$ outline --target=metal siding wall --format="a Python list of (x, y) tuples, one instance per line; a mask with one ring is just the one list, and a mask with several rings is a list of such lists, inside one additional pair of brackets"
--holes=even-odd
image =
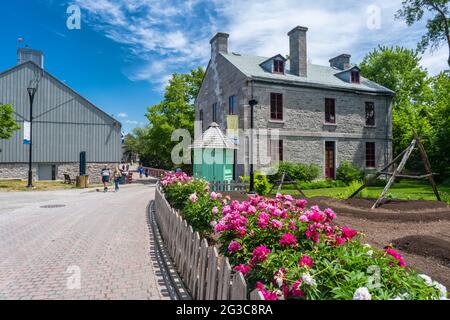
[[(113, 126), (113, 120), (102, 112), (93, 107), (66, 87), (48, 75), (44, 75), (40, 82), (35, 98), (33, 114), (35, 118), (33, 125), (33, 162), (40, 162), (56, 163), (65, 162), (78, 162), (80, 151), (87, 151), (87, 162), (117, 162), (121, 161), (120, 147), (121, 143), (120, 126)], [(0, 78), (0, 102), (12, 104), (18, 114), (29, 120), (29, 101), (26, 89), (30, 81), (34, 76), (34, 66), (27, 64), (16, 69)], [(28, 162), (28, 146), (23, 145), (23, 128), (14, 134), (13, 138), (7, 141), (0, 141), (0, 162), (6, 163), (23, 162)], [(23, 118), (15, 116), (20, 125), (23, 126)], [(49, 111), (59, 105), (59, 108)]]

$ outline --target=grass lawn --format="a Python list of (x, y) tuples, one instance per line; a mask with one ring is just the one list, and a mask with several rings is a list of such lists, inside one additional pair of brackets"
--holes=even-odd
[[(409, 200), (436, 200), (436, 198), (430, 184), (428, 182), (403, 180), (402, 181), (393, 185), (387, 194), (394, 199)], [(336, 197), (346, 191), (346, 187), (341, 187), (339, 188), (332, 188), (309, 190), (303, 190), (303, 191), (307, 197), (325, 196), (330, 197)], [(385, 186), (373, 186), (367, 188), (363, 195), (366, 198), (378, 198), (383, 190)], [(449, 202), (450, 200), (450, 186), (446, 185), (438, 185), (438, 189), (443, 200)], [(285, 186), (282, 190), (283, 194), (299, 195), (294, 186)]]
[[(42, 191), (57, 190), (72, 189), (76, 189), (75, 184), (69, 185), (70, 184), (65, 184), (61, 181), (34, 181), (33, 184), (34, 188), (30, 190), (27, 187), (27, 181), (17, 180), (0, 180), (0, 192), (26, 191)], [(89, 185), (89, 187), (96, 187), (101, 185), (94, 184), (96, 185)]]

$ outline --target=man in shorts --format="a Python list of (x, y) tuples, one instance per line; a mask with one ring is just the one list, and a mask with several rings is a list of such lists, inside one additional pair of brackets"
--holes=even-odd
[(102, 180), (102, 182), (104, 186), (104, 192), (107, 192), (108, 190), (108, 184), (109, 186), (111, 172), (107, 165), (105, 165), (101, 172)]

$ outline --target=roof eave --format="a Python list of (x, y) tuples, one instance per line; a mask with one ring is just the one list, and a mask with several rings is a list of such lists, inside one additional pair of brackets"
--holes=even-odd
[(377, 91), (367, 90), (359, 88), (347, 88), (329, 85), (323, 84), (313, 83), (299, 82), (286, 80), (276, 79), (271, 79), (255, 76), (248, 76), (249, 80), (257, 81), (261, 82), (283, 84), (293, 86), (309, 88), (327, 89), (329, 90), (342, 91), (351, 92), (364, 93), (378, 95), (391, 96), (395, 96), (395, 92), (391, 91), (392, 90), (387, 89), (383, 91)]

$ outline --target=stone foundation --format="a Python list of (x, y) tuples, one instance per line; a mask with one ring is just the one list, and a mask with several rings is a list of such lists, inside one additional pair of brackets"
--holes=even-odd
[[(28, 177), (28, 164), (19, 163), (15, 164), (10, 164), (0, 163), (0, 179), (17, 179), (26, 180)], [(51, 165), (56, 165), (56, 179), (64, 181), (64, 174), (69, 174), (72, 179), (79, 175), (79, 163), (61, 163), (59, 164), (48, 164)], [(106, 163), (87, 163), (86, 168), (86, 174), (89, 175), (89, 183), (101, 183), (101, 171)], [(33, 164), (32, 171), (33, 169), (33, 180), (38, 180), (38, 168), (39, 164)], [(112, 170), (119, 164), (112, 163), (107, 163), (108, 167)]]

